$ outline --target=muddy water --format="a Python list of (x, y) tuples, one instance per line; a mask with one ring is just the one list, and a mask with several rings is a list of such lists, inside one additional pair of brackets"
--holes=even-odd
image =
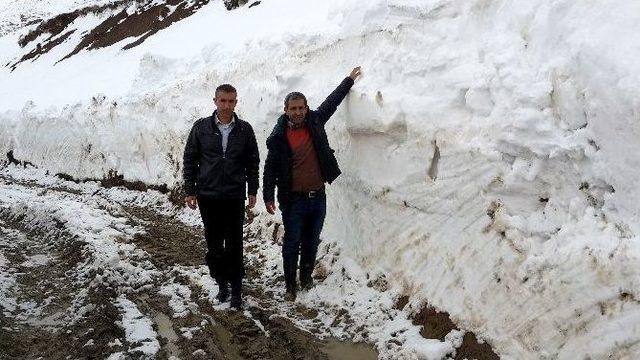
[(332, 360), (350, 360), (354, 359), (363, 360), (374, 360), (378, 358), (378, 353), (370, 344), (345, 342), (333, 339), (326, 341), (325, 345), (320, 349)]
[(173, 328), (173, 324), (171, 320), (168, 316), (163, 313), (159, 312), (155, 312), (153, 317), (153, 321), (157, 324), (157, 328), (158, 335), (166, 339), (167, 343), (164, 345), (164, 349), (167, 354), (171, 357), (172, 356), (179, 357), (180, 353), (180, 349), (176, 346), (176, 342), (179, 340), (177, 335)]
[[(75, 271), (94, 258), (90, 247), (84, 247), (83, 238), (72, 235), (62, 220), (58, 221), (54, 232), (38, 223), (32, 228), (9, 210), (0, 210), (0, 237), (0, 247), (17, 282), (12, 291), (18, 302), (41, 304), (42, 312), (28, 316), (19, 312), (0, 314), (4, 332), (0, 330), (0, 358), (65, 358), (69, 356), (106, 358), (119, 352), (127, 358), (139, 358), (141, 354), (130, 350), (137, 345), (127, 343), (123, 328), (118, 325), (122, 318), (121, 311), (113, 304), (123, 290), (143, 314), (153, 321), (161, 347), (155, 357), (159, 359), (177, 358), (212, 359), (275, 359), (279, 360), (300, 359), (310, 360), (377, 359), (377, 354), (372, 346), (339, 341), (335, 339), (321, 341), (307, 330), (298, 328), (294, 322), (283, 316), (280, 304), (273, 300), (272, 291), (249, 277), (246, 284), (247, 294), (259, 307), (247, 305), (244, 312), (215, 309), (207, 299), (204, 289), (185, 278), (175, 277), (174, 266), (192, 267), (201, 264), (204, 253), (201, 230), (189, 227), (172, 218), (144, 208), (120, 208), (116, 205), (109, 209), (130, 223), (146, 230), (130, 239), (123, 235), (115, 240), (133, 243), (148, 254), (148, 259), (161, 274), (150, 289), (130, 292), (117, 282), (93, 281), (98, 274), (90, 273), (88, 277), (78, 277)], [(167, 298), (159, 293), (160, 285), (167, 282), (177, 283), (190, 288), (193, 307), (187, 316), (174, 318)], [(70, 308), (76, 296), (80, 296), (89, 287), (88, 293), (81, 297), (85, 306), (96, 310), (87, 312), (74, 324), (51, 321), (60, 317), (61, 312)], [(49, 194), (58, 194), (66, 200), (73, 199), (83, 206), (102, 206), (98, 203), (89, 201), (80, 193), (61, 188), (46, 188)], [(36, 184), (17, 184), (16, 187), (40, 187)], [(196, 329), (186, 338), (182, 329)], [(47, 254), (47, 261), (43, 261), (41, 254)], [(48, 324), (48, 330), (43, 329), (42, 323)], [(42, 288), (51, 290), (44, 294)]]

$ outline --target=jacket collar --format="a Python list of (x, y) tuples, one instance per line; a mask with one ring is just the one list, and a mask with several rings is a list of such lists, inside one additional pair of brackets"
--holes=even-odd
[(271, 137), (284, 137), (288, 121), (288, 117), (286, 114), (282, 114), (278, 119), (274, 128), (272, 132)]
[[(276, 137), (284, 137), (286, 132), (286, 130), (289, 126), (289, 122), (290, 122), (289, 118), (286, 114), (282, 114), (278, 119), (276, 122), (276, 126), (275, 126), (271, 136)], [(309, 116), (307, 116), (304, 121), (304, 125), (301, 126), (309, 126)]]
[[(211, 129), (209, 129), (215, 132), (219, 130), (216, 124), (217, 114), (217, 110), (212, 113), (212, 114), (209, 119), (210, 121), (206, 122)], [(234, 123), (237, 125), (239, 124), (239, 120), (240, 120), (235, 112), (234, 112), (232, 116), (232, 123)], [(235, 129), (238, 126), (234, 126)]]

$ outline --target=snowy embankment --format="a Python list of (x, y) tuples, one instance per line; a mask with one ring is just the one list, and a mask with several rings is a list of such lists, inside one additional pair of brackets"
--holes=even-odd
[[(489, 341), (503, 358), (633, 357), (640, 353), (639, 254), (636, 235), (639, 231), (640, 192), (635, 185), (639, 151), (640, 45), (631, 35), (640, 32), (640, 4), (618, 1), (595, 5), (584, 2), (448, 1), (312, 1), (302, 7), (285, 0), (264, 0), (259, 6), (226, 12), (221, 3), (213, 3), (127, 52), (115, 47), (84, 52), (51, 66), (74, 47), (74, 37), (34, 62), (24, 62), (12, 73), (3, 67), (0, 103), (0, 149), (49, 170), (80, 178), (105, 176), (111, 169), (131, 180), (174, 186), (179, 183), (181, 158), (185, 135), (194, 120), (212, 111), (211, 92), (220, 82), (230, 82), (239, 89), (239, 114), (254, 124), (264, 158), (264, 140), (281, 108), (282, 97), (291, 90), (305, 91), (313, 107), (355, 66), (363, 65), (364, 75), (327, 127), (344, 174), (330, 189), (328, 217), (323, 238), (337, 245), (366, 272), (385, 274), (391, 290), (410, 296), (410, 306), (417, 311), (425, 302), (450, 313), (456, 322)], [(1, 63), (18, 58), (17, 33), (0, 38)], [(98, 19), (83, 19), (90, 28)]]

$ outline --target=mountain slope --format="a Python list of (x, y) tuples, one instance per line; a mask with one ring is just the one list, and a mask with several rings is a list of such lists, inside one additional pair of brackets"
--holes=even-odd
[[(124, 48), (143, 39), (143, 33), (102, 48), (86, 49), (58, 63), (79, 41), (75, 34), (45, 54), (0, 72), (0, 149), (49, 170), (83, 178), (100, 178), (114, 171), (128, 179), (179, 187), (184, 138), (193, 121), (210, 113), (213, 88), (226, 81), (239, 88), (239, 113), (254, 124), (264, 158), (264, 140), (280, 111), (285, 93), (302, 90), (316, 107), (354, 65), (362, 65), (365, 73), (327, 127), (344, 174), (329, 190), (329, 215), (324, 236), (369, 274), (384, 274), (392, 292), (410, 297), (408, 306), (417, 312), (426, 302), (449, 313), (458, 324), (488, 340), (502, 357), (518, 359), (559, 358), (634, 358), (640, 352), (635, 318), (640, 314), (639, 271), (640, 192), (636, 185), (639, 140), (640, 66), (636, 60), (640, 47), (632, 35), (640, 31), (640, 5), (620, 0), (601, 4), (567, 1), (407, 1), (309, 1), (303, 6), (290, 0), (272, 0), (228, 12), (221, 2), (210, 2), (188, 17), (155, 33), (133, 48)], [(1, 63), (9, 64), (24, 53), (16, 41), (37, 25), (0, 37)], [(102, 15), (82, 19), (87, 30), (106, 20)]]

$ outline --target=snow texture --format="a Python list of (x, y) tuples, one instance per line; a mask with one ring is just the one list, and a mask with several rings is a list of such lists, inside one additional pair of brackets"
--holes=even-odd
[(147, 355), (153, 355), (160, 349), (160, 345), (157, 339), (157, 334), (152, 326), (152, 320), (146, 317), (138, 310), (137, 306), (123, 295), (118, 298), (118, 305), (123, 312), (122, 325), (125, 331), (127, 341), (132, 344), (139, 344), (139, 346), (130, 350), (131, 351), (139, 351)]
[[(183, 143), (193, 121), (212, 112), (211, 94), (218, 84), (229, 81), (239, 89), (238, 113), (254, 125), (264, 159), (264, 141), (281, 110), (283, 95), (296, 89), (304, 92), (316, 107), (353, 66), (362, 64), (364, 74), (326, 128), (344, 173), (329, 189), (328, 217), (323, 238), (341, 248), (340, 262), (349, 273), (384, 273), (392, 294), (409, 295), (411, 308), (417, 310), (426, 302), (449, 313), (456, 322), (489, 341), (497, 352), (505, 359), (636, 358), (640, 352), (640, 266), (637, 234), (640, 230), (640, 191), (636, 183), (640, 155), (640, 44), (634, 35), (640, 32), (640, 2), (616, 0), (607, 2), (480, 0), (307, 1), (303, 7), (291, 0), (264, 0), (259, 6), (226, 12), (221, 2), (214, 2), (127, 52), (115, 47), (81, 53), (53, 66), (62, 54), (75, 47), (73, 36), (59, 48), (10, 72), (5, 66), (0, 73), (0, 150), (57, 173), (100, 178), (113, 170), (129, 179), (173, 186), (179, 184)], [(22, 54), (15, 42), (24, 29), (0, 37), (0, 59), (4, 64)], [(458, 337), (454, 334), (444, 343), (414, 346), (414, 357), (438, 358)], [(335, 301), (348, 301), (349, 290), (333, 272), (329, 278)], [(98, 222), (73, 225), (83, 232), (108, 231)], [(101, 19), (88, 17), (76, 20), (89, 29)], [(313, 291), (300, 301), (313, 303)]]

